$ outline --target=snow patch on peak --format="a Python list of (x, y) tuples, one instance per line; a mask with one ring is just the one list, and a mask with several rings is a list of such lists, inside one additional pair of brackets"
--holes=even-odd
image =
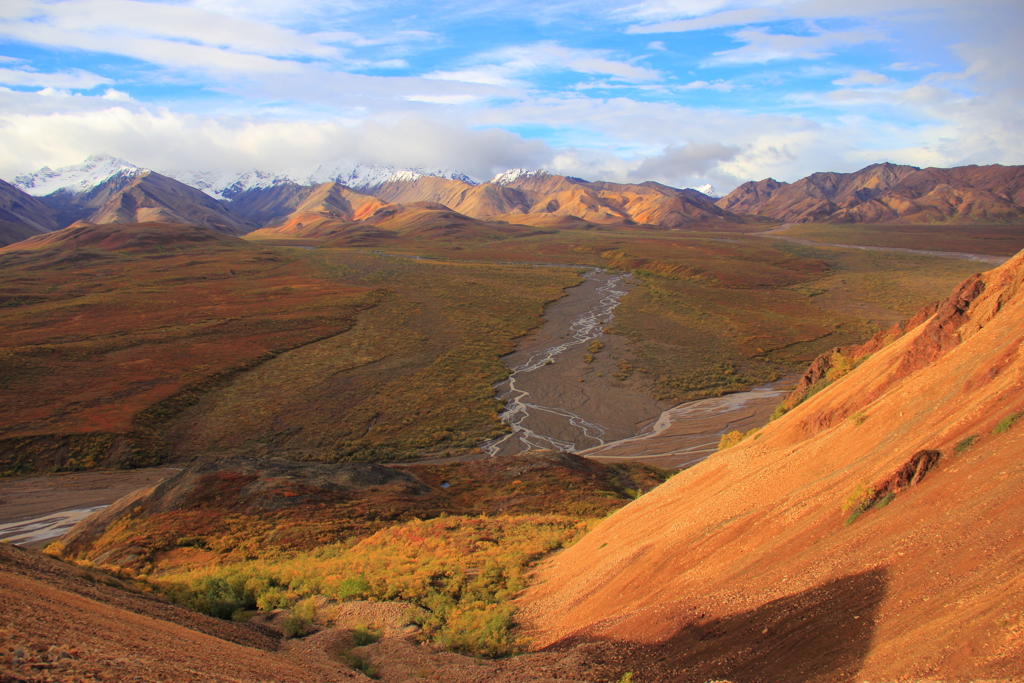
[(390, 166), (368, 166), (345, 160), (327, 164), (321, 164), (311, 171), (307, 168), (276, 172), (268, 172), (257, 170), (242, 172), (182, 172), (169, 175), (183, 183), (197, 188), (218, 199), (231, 199), (234, 195), (249, 189), (264, 188), (288, 182), (306, 186), (337, 182), (355, 190), (361, 190), (394, 181), (414, 181), (425, 176), (435, 176), (465, 182), (475, 186), (475, 181), (467, 175), (444, 169), (426, 169), (422, 168), (400, 169)]
[(265, 188), (286, 182), (293, 182), (287, 174), (269, 173), (253, 169), (249, 171), (240, 172), (220, 171), (186, 171), (166, 174), (170, 177), (184, 184), (200, 190), (217, 200), (228, 200), (235, 195), (253, 188)]
[(425, 176), (423, 174), (413, 170), (400, 170), (395, 172), (388, 178), (388, 182), (414, 181)]
[(349, 161), (340, 161), (329, 165), (321, 165), (304, 179), (300, 179), (297, 173), (293, 178), (300, 184), (319, 184), (325, 182), (337, 182), (355, 190), (362, 190), (391, 182), (414, 181), (425, 176), (432, 176), (461, 181), (471, 185), (477, 184), (474, 180), (465, 174), (445, 169), (428, 169), (420, 167), (401, 169), (389, 165), (379, 166), (368, 166)]
[(119, 158), (104, 154), (91, 155), (81, 164), (51, 169), (45, 166), (35, 173), (23, 174), (16, 177), (13, 184), (32, 196), (45, 196), (62, 189), (75, 195), (86, 193), (114, 176), (132, 177), (148, 171)]
[(725, 196), (720, 193), (710, 184), (705, 184), (701, 186), (687, 189), (693, 189), (712, 198), (717, 199), (721, 198)]
[(492, 178), (489, 182), (493, 184), (504, 185), (510, 184), (522, 178), (529, 178), (547, 174), (545, 170), (537, 170), (531, 171), (521, 168), (517, 169), (510, 169), (504, 172), (498, 174)]

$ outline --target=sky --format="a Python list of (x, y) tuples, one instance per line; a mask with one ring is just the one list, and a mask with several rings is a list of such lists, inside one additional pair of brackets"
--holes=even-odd
[(681, 188), (710, 183), (724, 192), (745, 181), (770, 177), (790, 182), (817, 171), (849, 172), (883, 161), (924, 166), (1024, 163), (1024, 4), (1018, 0), (644, 0), (629, 2), (534, 0), (302, 0), (4, 0), (0, 5), (0, 178), (82, 162), (89, 154), (108, 153), (157, 171), (218, 170), (300, 171), (342, 159), (371, 165), (453, 169), (483, 181), (508, 168), (542, 169), (587, 179), (632, 182), (654, 180)]

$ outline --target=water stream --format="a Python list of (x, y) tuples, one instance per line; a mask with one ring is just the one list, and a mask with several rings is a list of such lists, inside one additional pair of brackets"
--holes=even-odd
[(43, 541), (57, 538), (69, 530), (79, 522), (95, 512), (107, 508), (108, 504), (68, 510), (51, 513), (37, 517), (8, 523), (0, 524), (0, 541), (9, 542), (16, 545), (35, 546), (41, 547)]
[[(585, 416), (564, 406), (574, 401), (552, 401), (536, 396), (537, 390), (525, 388), (526, 376), (539, 372), (554, 370), (550, 383), (565, 383), (569, 378), (557, 376), (563, 368), (553, 369), (552, 365), (562, 361), (566, 352), (583, 346), (603, 336), (605, 327), (611, 323), (614, 310), (627, 290), (625, 279), (629, 276), (592, 270), (583, 275), (586, 280), (596, 283), (597, 300), (570, 318), (567, 332), (556, 341), (541, 338), (512, 354), (508, 359), (511, 375), (498, 386), (498, 398), (506, 403), (500, 419), (511, 427), (511, 432), (500, 438), (483, 444), (482, 448), (491, 456), (537, 448), (553, 449), (571, 452), (606, 443), (609, 432), (616, 431), (616, 438), (621, 438), (620, 429), (613, 429), (589, 415)], [(565, 398), (564, 394), (560, 392), (547, 398)], [(544, 328), (556, 322), (550, 319)]]

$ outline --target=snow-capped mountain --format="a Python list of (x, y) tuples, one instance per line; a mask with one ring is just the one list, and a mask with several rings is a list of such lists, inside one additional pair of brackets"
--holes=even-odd
[(228, 200), (242, 192), (253, 189), (265, 188), (285, 183), (307, 186), (331, 182), (338, 182), (354, 190), (362, 190), (392, 181), (411, 181), (426, 176), (434, 176), (462, 181), (472, 185), (478, 184), (471, 178), (460, 173), (444, 169), (401, 169), (391, 166), (369, 166), (347, 161), (341, 161), (330, 164), (321, 165), (311, 171), (307, 169), (278, 172), (255, 170), (240, 172), (226, 172), (208, 171), (204, 172), (184, 171), (165, 174), (183, 183), (196, 188), (217, 199)]
[(16, 177), (13, 184), (32, 196), (44, 196), (63, 189), (75, 195), (87, 192), (114, 176), (130, 177), (143, 173), (146, 169), (141, 168), (122, 159), (103, 154), (90, 155), (82, 164), (51, 169), (47, 166), (34, 173), (23, 174)]
[(720, 193), (710, 184), (706, 184), (701, 186), (687, 189), (693, 189), (715, 199), (719, 199), (725, 196)]
[(518, 168), (520, 169), (510, 169), (495, 176), (489, 181), (490, 183), (504, 186), (512, 183), (521, 178), (528, 178), (546, 174), (547, 172), (543, 170), (538, 170), (530, 171), (526, 169)]
[[(254, 169), (246, 171), (174, 171), (161, 174), (202, 191), (217, 200), (227, 200), (245, 190), (270, 187), (287, 182), (303, 185), (312, 185), (336, 181), (352, 189), (361, 190), (393, 181), (409, 181), (425, 176), (435, 176), (476, 185), (476, 181), (464, 174), (446, 169), (415, 168), (403, 169), (392, 166), (368, 166), (348, 161), (340, 161), (321, 165), (312, 170), (306, 169), (278, 172), (270, 172)], [(36, 196), (45, 196), (62, 189), (77, 195), (91, 190), (115, 175), (134, 176), (147, 170), (122, 159), (104, 154), (90, 155), (84, 163), (55, 169), (44, 167), (38, 171), (17, 176), (13, 184), (29, 194)]]
[(361, 190), (394, 181), (412, 181), (424, 176), (432, 176), (461, 181), (476, 186), (477, 182), (465, 174), (447, 169), (418, 167), (402, 169), (390, 165), (380, 166), (369, 166), (349, 161), (340, 161), (319, 166), (304, 178), (296, 174), (292, 181), (301, 184), (316, 184), (336, 181), (352, 189)]
[(287, 174), (265, 172), (257, 170), (240, 172), (214, 171), (185, 171), (168, 173), (164, 175), (191, 187), (198, 189), (217, 200), (228, 200), (241, 192), (252, 189), (265, 188), (287, 182), (303, 183), (294, 180)]

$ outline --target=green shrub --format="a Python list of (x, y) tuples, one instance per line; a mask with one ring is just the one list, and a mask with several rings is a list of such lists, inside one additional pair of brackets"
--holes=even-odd
[(872, 487), (861, 484), (855, 487), (853, 491), (844, 498), (841, 508), (844, 513), (850, 513), (845, 522), (846, 527), (851, 524), (870, 507), (875, 495), (875, 491)]
[(369, 678), (376, 680), (380, 678), (380, 673), (376, 666), (366, 657), (360, 654), (349, 651), (342, 653), (342, 657), (348, 665), (353, 669), (359, 671)]
[(1006, 432), (1022, 417), (1024, 417), (1024, 411), (1020, 411), (1005, 417), (999, 421), (992, 431), (993, 434), (1001, 434)]
[(284, 634), (286, 638), (303, 637), (311, 632), (316, 614), (315, 598), (308, 598), (301, 601), (294, 606), (283, 624)]
[(895, 497), (895, 493), (891, 492), (888, 492), (872, 506), (876, 509), (880, 509), (883, 508), (889, 504)]
[(459, 652), (476, 653), (491, 657), (502, 657), (517, 653), (517, 642), (511, 631), (513, 624), (513, 608), (508, 605), (477, 603), (455, 610), (448, 616), (447, 622), (438, 634), (437, 642), (447, 648)]
[(850, 418), (857, 426), (861, 425), (865, 422), (868, 417), (863, 411), (858, 411), (850, 416)]
[(314, 613), (303, 614), (312, 604), (302, 600), (313, 596), (352, 597), (382, 601), (397, 600), (415, 605), (418, 613), (410, 620), (423, 626), (423, 637), (468, 653), (486, 656), (503, 656), (515, 652), (516, 642), (511, 634), (512, 610), (508, 602), (526, 586), (529, 568), (548, 553), (569, 546), (589, 528), (589, 524), (570, 517), (532, 515), (488, 517), (443, 516), (432, 520), (415, 520), (391, 527), (354, 543), (337, 543), (294, 555), (273, 555), (265, 559), (171, 572), (151, 581), (153, 586), (180, 604), (192, 606), (214, 586), (218, 595), (235, 587), (243, 593), (243, 603), (267, 609), (294, 605), (288, 628), (296, 636), (311, 626)]
[(967, 451), (975, 444), (979, 437), (978, 435), (972, 435), (960, 441), (954, 446), (954, 455), (960, 455)]
[(830, 360), (830, 367), (826, 373), (825, 378), (827, 382), (831, 383), (844, 376), (850, 372), (854, 366), (852, 359), (837, 350), (832, 353)]
[(170, 595), (172, 599), (189, 608), (219, 619), (231, 619), (234, 613), (240, 610), (256, 608), (255, 596), (244, 588), (244, 584), (221, 577), (206, 577), (196, 581), (193, 585), (179, 591), (177, 595)]
[(735, 430), (722, 435), (718, 446), (718, 450), (723, 450), (738, 444), (747, 438), (754, 436), (758, 433), (761, 427), (755, 427), (745, 433)]
[(355, 647), (359, 647), (372, 644), (378, 642), (383, 635), (383, 631), (379, 629), (374, 629), (368, 626), (359, 626), (354, 629), (353, 634), (353, 642)]
[(341, 582), (338, 586), (335, 592), (335, 597), (341, 601), (364, 597), (370, 592), (371, 587), (364, 577), (348, 578)]

